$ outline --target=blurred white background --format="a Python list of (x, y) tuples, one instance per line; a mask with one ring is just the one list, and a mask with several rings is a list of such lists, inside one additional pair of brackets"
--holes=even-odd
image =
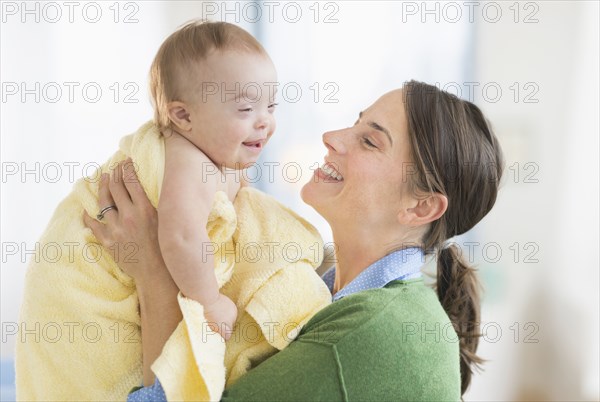
[(195, 17), (238, 23), (257, 37), (269, 52), (279, 72), (278, 129), (262, 157), (261, 174), (255, 185), (277, 197), (315, 224), (328, 242), (332, 238), (326, 223), (299, 199), (299, 191), (325, 153), (321, 133), (353, 124), (358, 113), (386, 91), (400, 87), (405, 80), (416, 79), (435, 84), (478, 104), (490, 119), (503, 146), (507, 162), (503, 187), (494, 210), (473, 231), (457, 240), (479, 269), (486, 289), (483, 304), (483, 336), (479, 354), (489, 361), (475, 378), (464, 400), (600, 400), (598, 204), (599, 174), (599, 6), (597, 1), (427, 2), (374, 1), (250, 2), (139, 1), (125, 2), (2, 2), (1, 30), (1, 240), (2, 401), (14, 399), (12, 361), (19, 335), (12, 332), (18, 317), (26, 265), (56, 205), (70, 191), (75, 180), (90, 173), (116, 150), (119, 138), (130, 133), (153, 116), (147, 92), (147, 72), (160, 43), (181, 24)]

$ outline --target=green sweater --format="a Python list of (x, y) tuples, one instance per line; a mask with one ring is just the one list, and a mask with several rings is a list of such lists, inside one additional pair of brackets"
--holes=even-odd
[(248, 400), (347, 401), (422, 401), (460, 400), (459, 346), (456, 334), (434, 291), (424, 285), (422, 278), (408, 281), (393, 281), (383, 288), (364, 291), (342, 298), (319, 312), (307, 323), (298, 336), (288, 347), (251, 370), (225, 391), (222, 401)]

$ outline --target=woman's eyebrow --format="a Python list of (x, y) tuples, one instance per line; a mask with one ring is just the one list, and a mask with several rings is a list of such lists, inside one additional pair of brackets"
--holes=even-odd
[[(389, 130), (377, 123), (372, 121), (370, 121), (366, 123), (366, 124), (375, 130), (383, 132), (387, 137), (390, 143), (390, 145), (393, 145), (392, 137), (391, 136)], [(359, 114), (359, 121), (362, 117), (363, 113), (362, 110)]]

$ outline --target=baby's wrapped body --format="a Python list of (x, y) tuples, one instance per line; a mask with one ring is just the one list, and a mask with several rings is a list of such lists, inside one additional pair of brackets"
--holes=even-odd
[[(207, 228), (212, 244), (199, 246), (214, 254), (215, 272), (222, 292), (237, 304), (238, 319), (230, 340), (226, 343), (208, 327), (200, 304), (180, 296), (179, 301), (184, 318), (172, 335), (152, 368), (164, 387), (168, 400), (218, 400), (226, 383), (230, 384), (255, 365), (287, 345), (300, 328), (318, 311), (330, 302), (331, 294), (314, 271), (320, 262), (322, 240), (312, 226), (269, 196), (251, 188), (242, 188), (232, 204), (223, 192), (216, 193)], [(73, 191), (57, 208), (40, 242), (57, 245), (62, 251), (59, 258), (50, 259), (40, 255), (33, 258), (27, 272), (24, 298), (20, 319), (22, 328), (39, 332), (22, 337), (16, 349), (17, 400), (74, 400), (113, 401), (125, 399), (132, 388), (142, 383), (142, 356), (139, 305), (134, 281), (117, 266), (120, 259), (135, 258), (135, 244), (131, 244), (129, 255), (114, 256), (100, 246), (82, 220), (84, 209), (93, 217), (99, 210), (97, 180), (82, 179), (77, 182)], [(105, 173), (120, 160), (131, 157), (136, 165), (138, 177), (153, 205), (157, 207), (164, 170), (164, 142), (153, 123), (147, 123), (134, 134), (122, 139), (119, 151), (100, 169)]]

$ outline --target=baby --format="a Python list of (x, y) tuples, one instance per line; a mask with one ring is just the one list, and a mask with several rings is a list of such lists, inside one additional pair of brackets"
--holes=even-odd
[[(172, 35), (162, 45), (151, 67), (151, 89), (155, 104), (155, 118), (165, 136), (165, 170), (162, 189), (158, 206), (160, 248), (169, 271), (183, 295), (201, 303), (207, 319), (227, 340), (235, 322), (237, 311), (235, 304), (220, 293), (215, 274), (213, 256), (205, 253), (206, 247), (197, 247), (211, 243), (206, 228), (215, 193), (223, 188), (233, 199), (239, 187), (238, 183), (220, 179), (229, 175), (215, 175), (214, 164), (221, 169), (241, 169), (255, 163), (261, 151), (275, 130), (274, 103), (276, 76), (274, 65), (261, 45), (250, 35), (236, 26), (222, 23), (189, 24)], [(197, 267), (191, 271), (188, 266)]]
[[(150, 69), (150, 85), (155, 111), (154, 120), (120, 141), (120, 149), (99, 171), (110, 174), (110, 166), (129, 157), (137, 168), (138, 178), (150, 200), (158, 211), (160, 248), (169, 271), (181, 291), (180, 302), (184, 318), (168, 342), (156, 369), (170, 399), (202, 399), (196, 389), (187, 394), (177, 394), (185, 385), (204, 383), (211, 399), (218, 399), (226, 382), (232, 382), (257, 363), (290, 343), (288, 333), (295, 333), (320, 309), (330, 302), (330, 293), (314, 271), (321, 261), (313, 256), (323, 243), (313, 227), (267, 195), (248, 187), (242, 188), (230, 170), (243, 169), (256, 161), (275, 129), (274, 108), (276, 73), (272, 62), (259, 42), (241, 28), (225, 22), (193, 22), (182, 27), (163, 42)], [(139, 306), (134, 281), (118, 267), (118, 258), (99, 248), (88, 247), (83, 254), (65, 253), (51, 261), (37, 257), (29, 264), (20, 319), (24, 332), (15, 348), (17, 400), (125, 400), (131, 388), (141, 383), (142, 359)], [(57, 208), (39, 243), (90, 246), (98, 243), (81, 219), (83, 212), (109, 220), (115, 206), (98, 204), (98, 183), (85, 178), (78, 181), (73, 190)], [(269, 254), (267, 247), (275, 241), (299, 244), (302, 250), (295, 261)], [(247, 262), (228, 253), (248, 244), (259, 245), (258, 257)], [(229, 342), (225, 351), (223, 339), (205, 341), (192, 327), (203, 322)], [(236, 321), (259, 328), (256, 338), (232, 336), (241, 333)], [(183, 373), (174, 370), (184, 358), (188, 362)], [(285, 303), (271, 303), (285, 297)]]

